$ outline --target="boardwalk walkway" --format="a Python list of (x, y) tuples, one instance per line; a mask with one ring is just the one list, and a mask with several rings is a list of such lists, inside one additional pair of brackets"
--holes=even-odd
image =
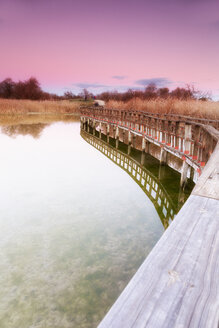
[[(207, 182), (209, 189), (199, 181), (194, 191), (157, 244), (142, 265), (99, 326), (99, 328), (141, 327), (162, 328), (185, 328), (190, 327), (217, 328), (219, 321), (219, 188), (218, 177), (219, 173), (211, 169), (212, 162), (206, 168), (209, 172)], [(213, 164), (219, 168), (219, 156), (217, 156), (217, 162)]]
[[(195, 133), (193, 137), (191, 127), (185, 125), (183, 141), (181, 140), (181, 149), (178, 153), (184, 153), (202, 167), (202, 172), (191, 195), (161, 238), (100, 324), (98, 328), (173, 328), (199, 328), (218, 328), (219, 318), (219, 141), (219, 132), (211, 127), (195, 124), (193, 129), (199, 134)], [(162, 140), (164, 135), (167, 147), (175, 148), (179, 134), (175, 133), (174, 137), (168, 128), (162, 131), (155, 124), (147, 128), (155, 130), (149, 132), (155, 140)], [(138, 129), (145, 138), (140, 125)], [(180, 125), (173, 123), (177, 130)], [(204, 167), (201, 165), (204, 159)]]

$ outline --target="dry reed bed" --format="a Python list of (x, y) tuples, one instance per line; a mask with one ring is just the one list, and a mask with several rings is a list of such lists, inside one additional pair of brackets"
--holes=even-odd
[(54, 113), (58, 114), (75, 113), (79, 113), (80, 103), (81, 102), (73, 102), (65, 100), (61, 101), (39, 101), (23, 100), (1, 99), (0, 100), (0, 114), (17, 114), (40, 113)]
[[(109, 108), (133, 110), (137, 110), (155, 113), (160, 113), (173, 114), (212, 119), (219, 119), (219, 102), (194, 100), (186, 101), (170, 99), (164, 100), (160, 99), (154, 100), (144, 100), (137, 98), (127, 102), (111, 100), (107, 102), (106, 107)], [(80, 114), (80, 105), (92, 105), (81, 102), (62, 100), (64, 101), (41, 101), (0, 99), (0, 114), (8, 114), (12, 115), (21, 114), (37, 113), (44, 114)]]
[(118, 101), (111, 100), (107, 102), (106, 107), (109, 108), (117, 109), (136, 110), (155, 113), (172, 114), (182, 115), (194, 117), (205, 118), (214, 120), (219, 119), (219, 102), (208, 101), (190, 100), (186, 101), (170, 99), (162, 100), (161, 99), (157, 100), (144, 100), (138, 98), (132, 99), (128, 102)]

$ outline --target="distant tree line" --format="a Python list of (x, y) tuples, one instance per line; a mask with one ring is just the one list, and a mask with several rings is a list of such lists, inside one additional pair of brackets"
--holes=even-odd
[(50, 95), (42, 90), (39, 83), (37, 79), (33, 77), (32, 77), (28, 79), (28, 80), (15, 82), (10, 78), (8, 78), (0, 82), (0, 96), (1, 98), (12, 99), (29, 99), (34, 100), (47, 99), (51, 96)]
[(150, 83), (152, 84), (147, 85), (144, 90), (137, 90), (129, 89), (128, 91), (124, 92), (112, 91), (114, 92), (104, 92), (98, 95), (98, 99), (101, 99), (106, 101), (113, 100), (122, 101), (126, 102), (134, 98), (139, 98), (143, 100), (148, 100), (163, 99), (167, 99), (171, 98), (181, 100), (186, 100), (199, 99), (205, 101), (211, 98), (208, 93), (203, 93), (199, 91), (195, 90), (193, 86), (188, 85), (184, 88), (182, 87), (178, 87), (171, 91), (166, 87), (158, 88), (155, 83)]
[(7, 78), (0, 82), (0, 98), (11, 99), (19, 99), (42, 100), (55, 100), (72, 99), (79, 98), (79, 96), (74, 95), (72, 92), (68, 91), (62, 96), (58, 96), (58, 95), (46, 92), (41, 89), (39, 81), (34, 77), (32, 77), (28, 79), (23, 81), (14, 82), (11, 78)]
[(11, 78), (7, 78), (0, 82), (0, 98), (11, 99), (19, 99), (42, 100), (69, 100), (78, 99), (87, 100), (96, 98), (101, 99), (105, 101), (111, 100), (124, 101), (128, 101), (134, 98), (139, 98), (145, 100), (162, 99), (175, 98), (173, 99), (186, 100), (197, 99), (206, 100), (211, 99), (207, 93), (201, 93), (196, 91), (193, 87), (188, 85), (184, 88), (178, 87), (171, 91), (166, 87), (159, 88), (153, 83), (146, 86), (144, 90), (136, 90), (130, 89), (125, 92), (112, 91), (112, 92), (107, 91), (95, 96), (86, 89), (83, 89), (81, 93), (78, 95), (73, 94), (71, 91), (66, 91), (63, 96), (58, 96), (58, 95), (46, 92), (41, 89), (39, 81), (34, 77), (28, 79), (23, 81), (14, 82)]

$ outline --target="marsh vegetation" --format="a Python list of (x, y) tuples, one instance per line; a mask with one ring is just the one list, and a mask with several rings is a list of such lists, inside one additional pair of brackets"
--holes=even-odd
[(106, 105), (107, 108), (121, 109), (132, 110), (136, 110), (154, 113), (167, 114), (174, 114), (207, 119), (219, 120), (219, 102), (195, 100), (195, 99), (188, 100), (172, 99), (173, 98), (165, 99), (159, 99), (161, 98), (148, 100), (138, 98), (134, 98), (127, 101), (109, 100)]

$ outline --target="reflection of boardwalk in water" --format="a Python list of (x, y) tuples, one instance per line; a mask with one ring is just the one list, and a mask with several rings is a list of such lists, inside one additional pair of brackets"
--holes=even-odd
[(165, 229), (167, 228), (177, 212), (178, 211), (172, 200), (170, 196), (157, 177), (154, 176), (148, 169), (141, 165), (134, 159), (130, 156), (114, 148), (110, 145), (102, 140), (90, 134), (83, 130), (81, 130), (81, 135), (84, 140), (101, 152), (112, 161), (120, 167), (130, 175), (133, 179), (142, 189), (151, 201), (152, 201)]

